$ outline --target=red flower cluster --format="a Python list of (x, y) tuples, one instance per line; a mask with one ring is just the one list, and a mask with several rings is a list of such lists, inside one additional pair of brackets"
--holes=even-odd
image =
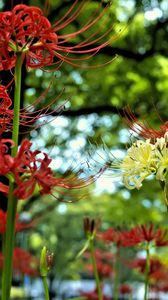
[(16, 56), (16, 52), (23, 52), (23, 57), (26, 56), (26, 60), (27, 66), (35, 68), (51, 64), (52, 63), (54, 54), (52, 52), (57, 43), (57, 35), (53, 31), (50, 23), (47, 18), (43, 16), (43, 12), (39, 8), (35, 7), (29, 7), (25, 5), (21, 4), (15, 6), (12, 11), (4, 12), (0, 14), (0, 49), (1, 55), (0, 60), (1, 64), (0, 66), (0, 70), (5, 69), (10, 69), (15, 66)]
[[(113, 273), (113, 269), (110, 263), (114, 257), (114, 255), (110, 252), (104, 251), (100, 249), (96, 249), (95, 252), (96, 263), (98, 272), (100, 276), (101, 277), (105, 278), (107, 277), (111, 277), (112, 273)], [(87, 263), (85, 265), (86, 272), (87, 271), (92, 274), (93, 272), (93, 267), (91, 264)], [(85, 252), (83, 255), (84, 258), (89, 259), (90, 259), (90, 252)]]
[(15, 248), (14, 251), (13, 263), (13, 267), (16, 273), (29, 275), (30, 276), (38, 276), (39, 272), (38, 273), (39, 264), (39, 260), (31, 255), (30, 253), (23, 249), (19, 248)]
[(124, 233), (123, 246), (131, 246), (139, 244), (145, 242), (150, 243), (148, 242), (153, 242), (157, 247), (166, 246), (168, 245), (168, 234), (167, 230), (161, 229), (160, 228), (156, 229), (155, 230), (153, 224), (152, 224), (148, 226), (146, 225), (140, 225), (135, 227), (129, 231)]
[(120, 294), (124, 295), (129, 294), (132, 292), (132, 288), (127, 284), (124, 284), (120, 285), (120, 286), (119, 290)]
[(135, 246), (141, 243), (148, 242), (146, 243), (152, 242), (158, 247), (164, 246), (168, 246), (168, 234), (167, 230), (162, 229), (158, 228), (159, 229), (154, 229), (154, 227), (152, 224), (148, 226), (146, 225), (139, 225), (135, 227), (128, 231), (123, 231), (117, 230), (113, 228), (109, 228), (108, 230), (104, 232), (99, 234), (98, 237), (103, 240), (108, 242), (112, 242), (116, 244), (117, 246), (128, 247)]
[[(95, 256), (97, 260), (101, 260), (100, 259), (104, 261), (108, 261), (113, 259), (114, 257), (114, 256), (111, 252), (102, 250), (100, 249), (96, 249), (95, 252)], [(84, 252), (84, 257), (89, 258), (90, 258), (90, 252), (86, 252), (88, 251)]]
[(123, 246), (125, 234), (125, 232), (120, 230), (115, 229), (111, 227), (112, 228), (110, 228), (106, 231), (98, 234), (98, 238), (99, 238), (104, 241), (109, 242), (115, 243), (118, 247)]
[[(65, 28), (75, 20), (83, 11), (86, 6), (86, 2), (84, 0), (77, 5), (79, 1), (76, 0), (65, 15), (53, 25), (48, 20), (44, 15), (43, 11), (41, 9), (34, 6), (29, 6), (22, 4), (17, 5), (10, 11), (0, 13), (0, 70), (7, 70), (13, 68), (15, 65), (17, 52), (22, 52), (23, 58), (26, 57), (26, 66), (33, 68), (39, 68), (51, 65), (55, 65), (58, 69), (60, 63), (64, 61), (69, 64), (78, 66), (80, 61), (86, 60), (95, 54), (109, 43), (109, 41), (102, 41), (107, 36), (111, 29), (100, 36), (98, 36), (99, 29), (95, 29), (95, 33), (90, 33), (88, 37), (83, 41), (76, 45), (69, 43), (74, 40), (74, 38), (87, 31), (96, 24), (100, 18), (104, 15), (104, 10), (100, 15), (97, 8), (93, 14), (86, 22), (81, 29), (74, 32), (60, 35), (57, 33), (61, 30)], [(71, 56), (71, 54), (86, 54), (86, 56), (78, 59)], [(97, 46), (95, 44), (101, 40), (101, 44)], [(57, 62), (54, 62), (54, 58), (56, 58)]]
[[(94, 291), (90, 292), (81, 292), (80, 295), (81, 296), (87, 299), (88, 300), (97, 300), (99, 299), (97, 290), (95, 289)], [(105, 295), (104, 294), (102, 300), (111, 300), (111, 298)]]
[[(14, 249), (13, 258), (13, 269), (16, 274), (23, 274), (31, 276), (38, 276), (38, 270), (39, 262), (37, 258), (33, 257), (30, 253), (25, 250), (21, 248), (16, 248)], [(1, 270), (3, 266), (3, 256), (1, 252), (0, 254), (0, 266)]]
[(157, 287), (157, 289), (154, 289), (158, 292), (162, 292), (167, 293), (168, 291), (168, 284), (166, 283), (164, 284), (163, 284)]
[[(159, 272), (159, 275), (163, 269), (165, 269), (162, 263), (157, 259), (151, 258), (150, 260), (149, 275), (150, 279), (155, 279), (155, 275), (156, 277), (158, 272)], [(142, 274), (146, 273), (145, 272), (146, 266), (146, 259), (144, 258), (137, 258), (133, 260), (127, 265), (130, 267), (136, 269)]]
[[(96, 260), (96, 262), (98, 273), (101, 278), (103, 277), (104, 278), (108, 278), (112, 276), (113, 270), (112, 266), (111, 266), (107, 263), (103, 262), (100, 260)], [(93, 274), (93, 265), (89, 264), (86, 264), (85, 267), (86, 271), (92, 274)]]
[[(74, 178), (72, 175), (69, 178), (57, 177), (54, 176), (53, 172), (49, 166), (51, 161), (47, 154), (37, 150), (33, 151), (30, 149), (32, 144), (26, 139), (22, 141), (20, 148), (17, 155), (13, 158), (7, 153), (9, 149), (8, 148), (7, 143), (13, 144), (11, 140), (2, 139), (0, 142), (0, 156), (1, 162), (0, 171), (0, 175), (6, 175), (10, 174), (13, 178), (16, 184), (16, 188), (14, 190), (14, 196), (20, 199), (27, 199), (32, 195), (35, 190), (36, 186), (38, 186), (41, 194), (52, 194), (53, 190), (60, 194), (64, 195), (64, 189), (72, 190), (84, 187), (95, 179), (92, 178), (82, 180), (78, 179), (74, 174)], [(8, 186), (1, 183), (0, 186), (0, 191), (6, 193), (8, 192)]]

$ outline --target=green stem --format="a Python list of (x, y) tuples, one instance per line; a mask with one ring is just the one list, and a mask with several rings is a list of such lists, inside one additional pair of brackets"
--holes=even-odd
[(90, 247), (91, 259), (93, 267), (95, 279), (96, 281), (96, 286), (98, 294), (98, 300), (102, 300), (103, 298), (102, 294), (101, 285), (98, 272), (97, 267), (96, 261), (94, 248), (94, 244), (93, 239), (90, 239)]
[(121, 248), (117, 247), (116, 257), (115, 264), (115, 271), (114, 286), (113, 288), (114, 292), (114, 300), (118, 300), (118, 296), (119, 280), (120, 264), (120, 249)]
[(49, 294), (47, 281), (47, 277), (45, 276), (42, 277), (44, 292), (45, 296), (45, 300), (50, 300)]
[(145, 276), (145, 283), (144, 281), (145, 285), (144, 298), (144, 300), (146, 300), (148, 299), (149, 280), (149, 276), (150, 264), (150, 256), (149, 245), (147, 245), (146, 252), (146, 261)]
[(21, 89), (21, 80), (22, 62), (22, 53), (18, 53), (17, 56), (17, 58), (15, 70), (15, 84), (14, 103), (14, 113), (13, 126), (12, 139), (14, 142), (14, 146), (11, 153), (12, 157), (13, 157), (17, 154), (18, 146), (19, 128), (19, 123), (20, 107)]
[[(12, 267), (13, 253), (15, 237), (15, 220), (17, 209), (17, 199), (14, 198), (13, 193), (14, 187), (14, 183), (10, 181), (9, 188), (8, 200), (7, 213), (7, 218), (6, 233), (4, 249), (4, 263), (2, 281), (2, 300), (10, 300), (10, 294), (12, 278)], [(15, 80), (14, 103), (14, 115), (13, 124), (12, 139), (14, 142), (14, 146), (11, 152), (12, 158), (17, 154), (18, 146), (19, 124), (20, 101), (21, 87), (21, 77), (22, 61), (22, 57), (21, 53), (18, 53), (16, 62), (15, 71)]]

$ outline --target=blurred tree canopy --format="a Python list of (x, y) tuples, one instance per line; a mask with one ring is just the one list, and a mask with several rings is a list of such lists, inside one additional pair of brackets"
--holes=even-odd
[[(157, 129), (167, 118), (168, 108), (167, 104), (168, 84), (168, 0), (113, 0), (107, 10), (105, 15), (93, 29), (94, 31), (97, 25), (102, 33), (112, 28), (108, 36), (111, 43), (85, 63), (91, 68), (77, 68), (63, 63), (60, 68), (52, 73), (41, 70), (24, 70), (23, 77), (23, 105), (30, 104), (50, 86), (48, 93), (40, 103), (37, 110), (51, 102), (53, 98), (58, 96), (58, 105), (65, 103), (65, 109), (60, 112), (56, 112), (51, 116), (44, 120), (45, 125), (30, 132), (31, 139), (36, 146), (50, 154), (53, 159), (53, 167), (63, 173), (75, 161), (81, 162), (86, 160), (91, 147), (90, 142), (96, 145), (98, 150), (102, 143), (106, 144), (109, 152), (114, 151), (118, 155), (118, 149), (125, 150), (130, 141), (130, 133), (123, 118), (123, 109), (129, 106), (139, 119), (144, 120)], [(82, 222), (83, 217), (87, 215), (101, 218), (102, 228), (106, 229), (111, 225), (117, 225), (126, 226), (144, 222), (167, 223), (167, 216), (160, 187), (152, 179), (145, 182), (140, 190), (127, 191), (118, 178), (116, 179), (110, 177), (99, 179), (97, 184), (88, 188), (88, 196), (77, 203), (67, 204), (58, 202), (50, 197), (34, 197), (28, 201), (20, 203), (20, 210), (26, 210), (33, 219), (37, 221), (37, 225), (27, 238), (28, 245), (35, 253), (45, 242), (56, 254), (56, 270), (60, 275), (64, 259), (64, 265), (69, 264), (69, 274), (74, 275), (71, 262), (74, 256), (80, 249), (83, 237)], [(61, 18), (72, 4), (70, 0), (49, 0), (48, 18), (52, 23)], [(95, 1), (89, 1), (81, 16), (74, 21), (69, 30), (78, 30), (99, 5), (103, 8), (108, 1)], [(44, 7), (44, 1), (22, 1), (23, 3)], [(2, 10), (10, 9), (10, 1), (0, 2)], [(104, 66), (96, 68), (94, 66), (104, 65)], [(78, 261), (75, 268), (79, 268)], [(21, 1), (12, 1), (17, 4)], [(74, 39), (74, 43), (80, 42)], [(21, 239), (17, 239), (19, 244)]]

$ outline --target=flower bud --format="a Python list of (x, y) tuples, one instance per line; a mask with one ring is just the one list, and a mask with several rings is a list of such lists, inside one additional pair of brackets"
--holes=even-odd
[(96, 219), (90, 219), (89, 217), (85, 217), (83, 220), (84, 227), (84, 231), (87, 237), (94, 237), (99, 226), (100, 222), (95, 220)]
[(49, 252), (48, 252), (46, 247), (44, 246), (42, 249), (41, 253), (40, 262), (40, 274), (42, 277), (46, 277), (49, 271), (53, 264), (53, 259), (54, 255), (53, 253), (49, 254)]

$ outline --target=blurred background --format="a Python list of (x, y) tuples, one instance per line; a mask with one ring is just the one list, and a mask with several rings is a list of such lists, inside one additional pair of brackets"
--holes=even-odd
[[(167, 120), (168, 110), (167, 100), (168, 86), (168, 0), (113, 0), (104, 15), (91, 30), (91, 32), (98, 28), (101, 34), (112, 28), (107, 38), (111, 39), (109, 44), (93, 57), (83, 63), (84, 68), (71, 66), (63, 63), (60, 69), (49, 72), (42, 70), (28, 70), (24, 69), (22, 79), (22, 98), (23, 106), (29, 105), (37, 98), (50, 86), (49, 91), (38, 105), (37, 110), (51, 102), (58, 95), (58, 101), (51, 107), (54, 111), (56, 106), (62, 105), (65, 107), (41, 121), (48, 124), (38, 127), (26, 135), (21, 135), (21, 139), (27, 135), (33, 143), (33, 149), (38, 149), (48, 153), (53, 160), (52, 167), (58, 174), (63, 174), (70, 168), (79, 168), (88, 161), (88, 173), (97, 174), (97, 160), (103, 165), (104, 159), (101, 153), (102, 145), (106, 145), (105, 152), (120, 158), (134, 139), (123, 118), (124, 114), (123, 109), (129, 106), (138, 118), (156, 129)], [(54, 253), (54, 264), (50, 274), (51, 299), (58, 299), (60, 294), (63, 300), (75, 295), (82, 289), (81, 280), (87, 280), (86, 286), (91, 290), (94, 285), (91, 273), (87, 272), (83, 258), (75, 259), (85, 242), (85, 236), (83, 230), (83, 217), (88, 216), (102, 220), (100, 230), (105, 230), (110, 227), (125, 228), (138, 224), (149, 223), (167, 225), (168, 219), (162, 193), (159, 184), (151, 179), (145, 181), (141, 189), (129, 191), (123, 186), (120, 178), (108, 173), (108, 176), (101, 177), (92, 185), (87, 188), (86, 195), (76, 202), (72, 203), (66, 203), (59, 201), (51, 196), (41, 196), (35, 193), (32, 199), (19, 203), (20, 219), (25, 222), (33, 221), (33, 226), (23, 232), (17, 233), (17, 245), (31, 252), (35, 257), (39, 257), (42, 246), (46, 245), (49, 250)], [(17, 274), (14, 282), (15, 288), (23, 279), (28, 299), (43, 299), (41, 285), (37, 278)], [(70, 7), (74, 1), (64, 0), (49, 0), (48, 19), (53, 23), (60, 19)], [(96, 1), (89, 1), (84, 11), (69, 27), (70, 31), (77, 31), (99, 5), (103, 8), (108, 1)], [(0, 11), (10, 10), (12, 1), (0, 1)], [(22, 1), (22, 3), (44, 8), (44, 1)], [(88, 34), (82, 33), (73, 43), (77, 43)], [(65, 280), (72, 284), (64, 289)], [(122, 280), (131, 278), (128, 272)], [(21, 2), (13, 1), (12, 6)], [(12, 293), (19, 292), (16, 287)], [(4, 74), (0, 76), (3, 83)], [(7, 74), (4, 79), (8, 82)], [(112, 266), (112, 261), (108, 264)]]

